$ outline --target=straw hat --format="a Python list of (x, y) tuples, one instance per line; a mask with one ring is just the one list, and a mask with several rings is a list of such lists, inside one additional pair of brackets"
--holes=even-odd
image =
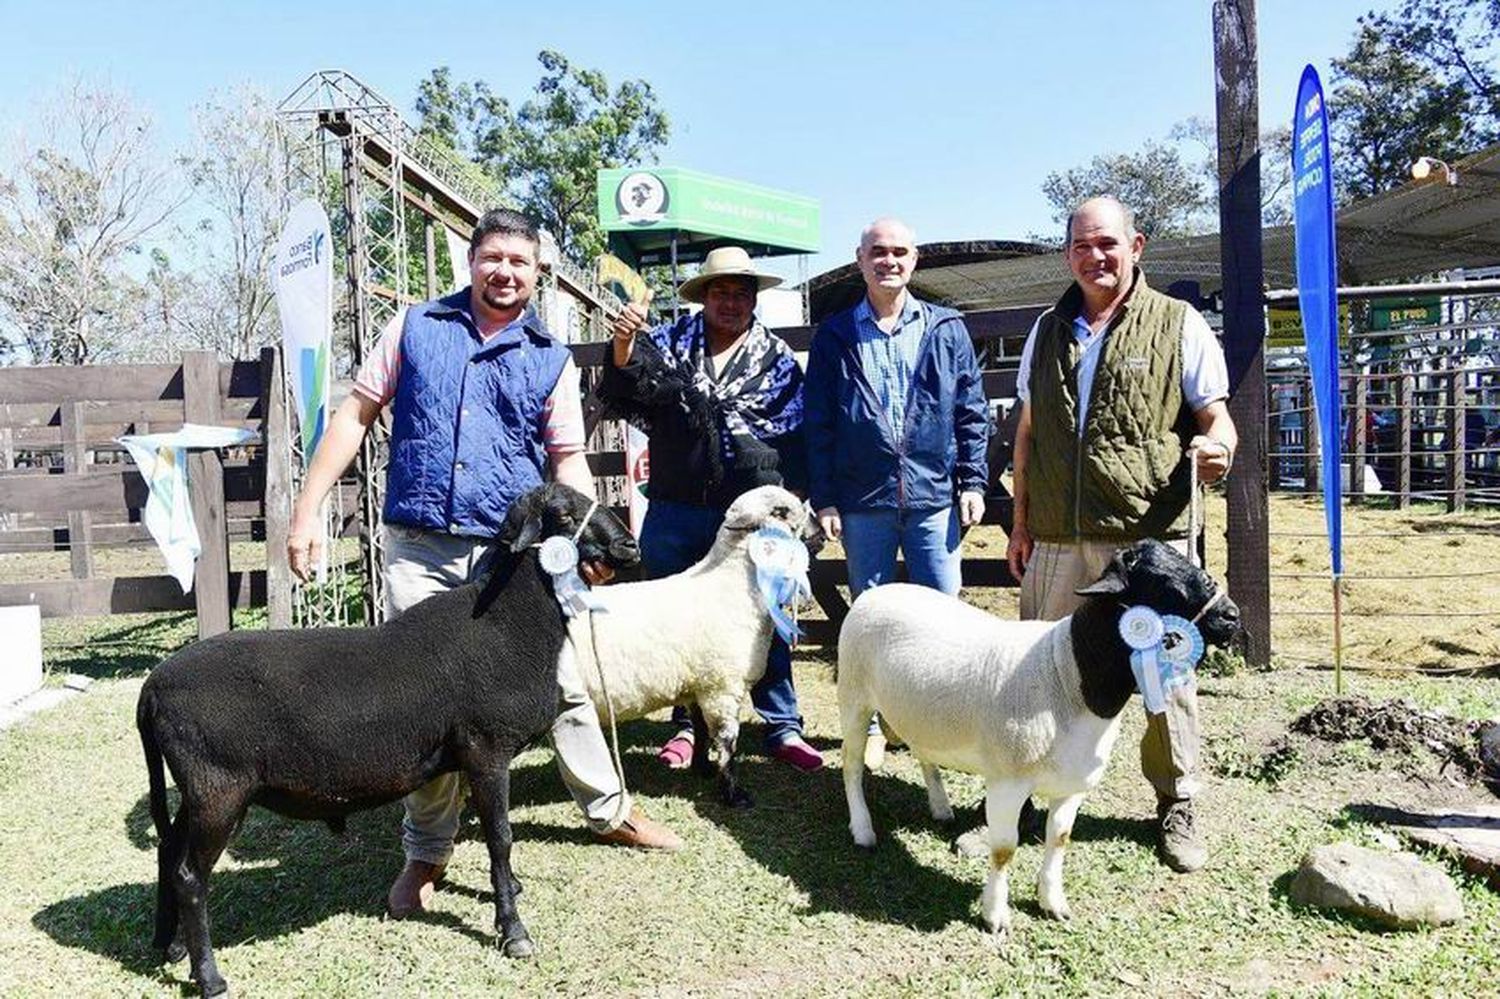
[(702, 304), (707, 285), (716, 278), (729, 276), (748, 277), (756, 280), (758, 292), (783, 283), (780, 277), (756, 271), (746, 250), (738, 246), (725, 246), (714, 249), (708, 253), (699, 273), (679, 286), (679, 294), (684, 300), (697, 304)]

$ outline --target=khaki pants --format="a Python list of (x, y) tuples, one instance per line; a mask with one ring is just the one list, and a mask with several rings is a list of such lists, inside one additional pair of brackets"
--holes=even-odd
[[(592, 702), (583, 683), (574, 656), (564, 654), (559, 663), (560, 711), (550, 733), (563, 779), (594, 832), (606, 832), (618, 826), (629, 812), (629, 799), (618, 778)], [(479, 574), (487, 542), (387, 524), (384, 581), (389, 616), (393, 618), (428, 597), (471, 581)], [(444, 866), (451, 855), (465, 789), (462, 775), (455, 772), (438, 776), (404, 798), (403, 843), (407, 858)]]
[[(1120, 546), (1107, 542), (1080, 541), (1072, 543), (1036, 542), (1023, 578), (1020, 595), (1020, 615), (1022, 619), (1057, 620), (1072, 613), (1084, 601), (1074, 591), (1097, 580)], [(1192, 798), (1201, 788), (1197, 773), (1200, 737), (1195, 681), (1171, 691), (1163, 714), (1147, 716), (1147, 727), (1140, 746), (1142, 772), (1154, 787), (1160, 800), (1182, 800)], [(1189, 553), (1187, 540), (1167, 542), (1184, 554)]]

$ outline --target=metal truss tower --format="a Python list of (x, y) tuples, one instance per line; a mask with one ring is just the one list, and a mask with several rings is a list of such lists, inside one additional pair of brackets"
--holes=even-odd
[[(438, 230), (442, 228), (466, 240), (484, 209), (509, 205), (509, 201), (481, 170), (411, 128), (393, 103), (342, 69), (315, 71), (277, 107), (287, 206), (303, 197), (318, 197), (330, 216), (335, 242), (342, 242), (347, 301), (335, 311), (335, 356), (349, 357), (351, 375), (371, 352), (383, 329), (409, 304), (439, 295)], [(550, 237), (544, 239), (537, 305), (550, 329), (565, 342), (602, 338), (607, 316), (619, 303), (559, 255)], [(380, 623), (388, 613), (380, 580), (385, 555), (380, 524), (384, 497), (388, 431), (382, 420), (367, 435), (359, 457), (362, 586), (366, 622)], [(301, 587), (296, 603), (302, 624), (346, 624), (341, 610), (349, 587)], [(414, 258), (426, 264), (421, 275), (412, 276)], [(335, 526), (345, 524), (349, 511), (340, 511)], [(410, 238), (419, 227), (422, 235), (414, 244)], [(302, 464), (293, 460), (294, 475)]]

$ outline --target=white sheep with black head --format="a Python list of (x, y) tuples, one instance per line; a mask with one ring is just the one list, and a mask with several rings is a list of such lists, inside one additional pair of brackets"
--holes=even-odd
[(1040, 907), (1059, 920), (1070, 915), (1062, 883), (1063, 856), (1079, 805), (1102, 778), (1119, 729), (1121, 711), (1137, 687), (1127, 646), (1120, 632), (1120, 617), (1130, 605), (1195, 620), (1207, 642), (1224, 645), (1238, 628), (1238, 609), (1205, 573), (1167, 545), (1147, 539), (1119, 551), (1099, 581), (1078, 591), (1089, 598), (1075, 614), (1056, 622), (1002, 620), (933, 589), (896, 583), (868, 590), (855, 602), (840, 633), (838, 691), (843, 739), (844, 780), (853, 838), (860, 847), (875, 847), (876, 837), (863, 790), (863, 751), (871, 715), (876, 712), (921, 761), (932, 815), (942, 822), (954, 817), (938, 769), (943, 767), (984, 776), (991, 864), (980, 907), (988, 928), (1003, 939), (1010, 926), (1007, 869), (1017, 846), (1017, 821), (1022, 804), (1035, 792), (1049, 801), (1045, 854), (1039, 878)]

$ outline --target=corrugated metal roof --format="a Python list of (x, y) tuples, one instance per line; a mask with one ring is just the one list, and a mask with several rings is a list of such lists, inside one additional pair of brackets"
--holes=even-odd
[[(1453, 164), (1459, 180), (1450, 186), (1438, 172), (1381, 195), (1352, 203), (1337, 215), (1340, 285), (1351, 285), (1413, 280), (1455, 268), (1500, 265), (1500, 144)], [(1070, 279), (1062, 255), (1037, 244), (1003, 241), (920, 244), (918, 267), (911, 284), (917, 295), (967, 310), (995, 309), (1054, 302)], [(1196, 281), (1205, 293), (1220, 287), (1219, 236), (1215, 234), (1149, 240), (1141, 264), (1155, 287), (1163, 288), (1180, 281)], [(810, 279), (808, 288), (814, 322), (856, 301), (863, 290), (857, 268), (853, 263)], [(1291, 225), (1263, 229), (1264, 280), (1269, 288), (1295, 288), (1294, 239)]]

